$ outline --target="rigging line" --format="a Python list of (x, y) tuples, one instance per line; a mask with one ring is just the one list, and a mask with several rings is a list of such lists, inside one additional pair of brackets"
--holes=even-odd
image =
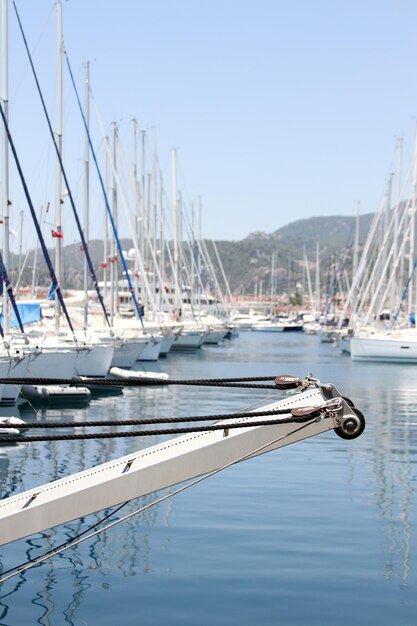
[[(243, 377), (196, 379), (169, 379), (133, 377), (130, 379), (106, 378), (93, 378), (85, 377), (63, 378), (30, 377), (12, 378), (22, 384), (82, 384), (93, 384), (115, 386), (126, 386), (146, 384), (183, 385), (187, 385), (218, 386), (219, 384), (228, 383), (272, 381), (276, 379), (275, 376)], [(0, 377), (0, 383), (7, 383), (11, 377)], [(271, 387), (262, 385), (261, 388), (269, 388)], [(275, 385), (272, 389), (279, 389)]]
[(211, 382), (207, 383), (203, 381), (169, 381), (158, 379), (149, 379), (139, 378), (120, 380), (122, 379), (111, 379), (75, 378), (71, 379), (65, 378), (35, 378), (13, 377), (1, 377), (0, 384), (7, 384), (50, 385), (58, 385), (85, 386), (91, 385), (103, 387), (120, 387), (124, 386), (131, 387), (154, 386), (159, 386), (171, 384), (183, 384), (193, 386), (203, 386), (224, 387), (242, 389), (278, 390), (276, 386), (255, 384)]
[(275, 444), (300, 431), (317, 421), (313, 419), (283, 436), (279, 437), (228, 463), (186, 484), (171, 492), (124, 516), (89, 534), (82, 537), (76, 537), (75, 541), (61, 548), (57, 549), (51, 555), (50, 551), (33, 562), (6, 576), (0, 577), (0, 584), (6, 581), (67, 550), (67, 549), (75, 547), (81, 543), (96, 536), (101, 533), (106, 531), (117, 525), (130, 519), (135, 516), (160, 503), (217, 474), (236, 464), (248, 459), (252, 456), (259, 454), (270, 446)]
[(111, 328), (110, 322), (98, 283), (98, 280), (94, 269), (89, 250), (79, 218), (67, 176), (63, 161), (55, 136), (45, 102), (38, 78), (33, 62), (25, 34), (16, 5), (15, 1), (13, 0), (13, 4), (30, 64), (48, 126), (60, 167), (66, 187), (83, 248), (86, 258), (89, 270), (107, 325)]
[(218, 424), (179, 428), (161, 429), (137, 431), (127, 431), (119, 432), (79, 434), (34, 436), (0, 436), (0, 443), (22, 443), (52, 441), (74, 441), (98, 439), (113, 439), (129, 437), (138, 437), (167, 435), (186, 434), (203, 433), (221, 430), (228, 430), (233, 429), (280, 425), (290, 423), (297, 423), (304, 422), (311, 419), (311, 414), (304, 416), (294, 416), (277, 420), (262, 420), (245, 423), (236, 423)]
[(284, 409), (274, 409), (255, 411), (243, 411), (231, 413), (212, 415), (173, 417), (167, 417), (143, 419), (119, 420), (95, 420), (80, 422), (43, 422), (25, 423), (24, 430), (31, 429), (68, 428), (79, 428), (99, 426), (126, 426), (171, 423), (191, 422), (221, 420), (267, 416), (284, 415), (289, 413), (289, 408)]
[(79, 96), (66, 49), (63, 49), (70, 77), (83, 122), (88, 141), (95, 165), (104, 198), (107, 211), (114, 235), (125, 274), (129, 287), (129, 291), (133, 300), (136, 312), (143, 328), (144, 328), (144, 324), (140, 306), (136, 297), (130, 275), (123, 252), (112, 213), (110, 207), (101, 172), (97, 159), (95, 150), (92, 141), (91, 136), (84, 113)]
[(49, 272), (53, 284), (60, 304), (64, 313), (68, 325), (73, 334), (74, 342), (75, 340), (75, 335), (71, 320), (69, 316), (57, 278), (40, 228), (32, 201), (21, 166), (4, 111), (3, 107), (0, 102), (0, 112), (6, 132), (8, 140), (19, 175), (27, 202), (29, 207), (42, 250)]

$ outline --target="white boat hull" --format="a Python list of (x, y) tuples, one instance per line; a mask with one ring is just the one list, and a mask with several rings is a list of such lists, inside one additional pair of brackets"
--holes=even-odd
[(144, 350), (140, 354), (137, 360), (142, 361), (156, 361), (159, 357), (162, 338), (160, 337), (154, 337), (148, 341)]
[(121, 367), (128, 368), (133, 367), (134, 363), (138, 360), (145, 349), (147, 345), (147, 341), (142, 338), (131, 337), (131, 338), (124, 337), (115, 347), (113, 357), (111, 363), (111, 367)]
[(64, 350), (42, 349), (30, 354), (27, 372), (27, 376), (35, 378), (72, 378), (75, 373), (75, 365), (78, 353), (74, 350)]
[(252, 331), (267, 332), (283, 332), (285, 327), (281, 324), (277, 323), (260, 323), (258, 324), (254, 324), (252, 327)]
[(77, 357), (75, 365), (75, 373), (79, 376), (105, 377), (110, 368), (114, 352), (114, 346), (99, 343), (77, 349)]
[(417, 338), (394, 338), (372, 337), (362, 337), (356, 336), (351, 338), (350, 342), (351, 358), (355, 361), (374, 361), (387, 362), (410, 363), (417, 363)]
[(203, 343), (206, 344), (217, 344), (222, 341), (225, 337), (227, 333), (227, 329), (222, 329), (220, 330), (209, 330), (208, 333), (204, 339)]
[(171, 349), (175, 341), (176, 336), (174, 335), (163, 335), (162, 338), (160, 350), (160, 356), (166, 356)]
[[(25, 377), (27, 374), (29, 359), (28, 355), (21, 358), (16, 357), (7, 363), (2, 363), (0, 370), (1, 376), (19, 378)], [(0, 406), (12, 406), (15, 404), (20, 393), (20, 385), (10, 385), (6, 384), (0, 386)]]
[(185, 350), (196, 349), (200, 348), (204, 340), (205, 333), (198, 331), (183, 331), (176, 339), (172, 347), (172, 350)]

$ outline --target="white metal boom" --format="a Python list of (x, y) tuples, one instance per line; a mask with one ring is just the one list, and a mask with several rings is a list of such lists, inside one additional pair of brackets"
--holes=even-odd
[[(301, 440), (335, 428), (344, 438), (353, 438), (362, 432), (358, 412), (344, 400), (333, 386), (319, 384), (261, 408), (257, 411), (288, 408), (289, 415), (266, 417), (233, 418), (217, 423), (226, 425), (224, 430), (198, 432), (178, 437), (30, 490), (0, 501), (0, 546), (29, 535), (173, 485), (237, 462)], [(227, 429), (227, 424), (240, 422), (248, 424), (252, 421), (286, 418), (290, 415), (291, 408), (312, 406), (328, 406), (321, 413), (320, 417), (307, 424), (288, 423)], [(343, 435), (344, 424), (347, 429)]]

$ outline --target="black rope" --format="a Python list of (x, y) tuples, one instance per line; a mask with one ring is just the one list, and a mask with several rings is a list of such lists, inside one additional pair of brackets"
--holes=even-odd
[(96, 386), (110, 387), (119, 386), (139, 386), (178, 385), (228, 387), (259, 389), (270, 389), (277, 390), (277, 385), (264, 385), (240, 382), (241, 381), (273, 380), (277, 377), (269, 377), (237, 378), (183, 380), (172, 380), (168, 379), (133, 377), (128, 379), (110, 378), (60, 378), (32, 378), (21, 377), (17, 378), (0, 378), (0, 384), (31, 385), (37, 385), (39, 386), (46, 385)]
[(97, 439), (152, 436), (181, 434), (233, 429), (276, 425), (291, 423), (304, 423), (310, 420), (314, 423), (315, 419), (311, 420), (311, 415), (305, 416), (294, 416), (277, 420), (269, 420), (255, 421), (247, 423), (215, 424), (210, 426), (200, 426), (171, 429), (148, 430), (127, 432), (107, 433), (74, 434), (68, 435), (32, 436), (26, 437), (18, 436), (8, 437), (6, 436), (0, 437), (0, 443), (18, 443), (31, 442), (62, 441), (66, 440), (71, 441), (80, 440)]
[[(170, 423), (192, 422), (205, 421), (221, 420), (245, 417), (257, 417), (289, 414), (289, 408), (285, 409), (273, 409), (262, 411), (239, 412), (224, 414), (196, 416), (182, 417), (166, 417), (146, 419), (114, 420), (96, 420), (80, 422), (43, 422), (25, 423), (21, 430), (33, 429), (68, 428), (75, 428), (101, 426), (129, 426)], [(15, 426), (6, 422), (4, 427), (15, 427), (19, 428), (19, 425)], [(0, 421), (0, 429), (2, 427)]]

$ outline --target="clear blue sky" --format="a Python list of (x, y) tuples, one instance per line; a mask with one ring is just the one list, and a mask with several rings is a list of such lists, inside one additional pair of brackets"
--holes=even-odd
[[(396, 137), (404, 136), (404, 163), (408, 165), (412, 151), (417, 110), (417, 2), (411, 0), (154, 0), (69, 0), (63, 2), (65, 42), (79, 86), (82, 91), (82, 62), (91, 60), (91, 86), (107, 131), (112, 120), (117, 120), (126, 150), (131, 156), (131, 117), (135, 115), (141, 128), (157, 128), (160, 163), (170, 184), (170, 148), (177, 147), (179, 157), (180, 187), (187, 202), (203, 196), (203, 236), (216, 239), (239, 240), (256, 230), (271, 232), (293, 220), (322, 215), (354, 215), (360, 199), (363, 213), (375, 210), (395, 158)], [(13, 9), (10, 1), (10, 111), (12, 128), (36, 207), (53, 198), (54, 165), (47, 130), (38, 103)], [(56, 21), (54, 0), (16, 0), (51, 115), (55, 120)], [(82, 202), (82, 174), (83, 134), (69, 80), (65, 74), (64, 155), (77, 198)], [(18, 180), (12, 172), (13, 222), (17, 230)], [(98, 199), (93, 216), (92, 235), (100, 236), (101, 208)], [(67, 243), (76, 230), (67, 225)], [(96, 121), (92, 122), (98, 146), (100, 142)]]

